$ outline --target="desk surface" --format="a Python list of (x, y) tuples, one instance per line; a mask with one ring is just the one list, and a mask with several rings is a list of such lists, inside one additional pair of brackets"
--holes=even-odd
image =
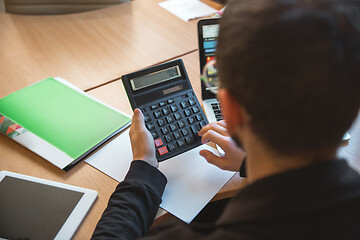
[[(0, 71), (2, 75), (0, 82), (0, 97), (4, 97), (10, 93), (49, 76), (61, 76), (84, 90), (95, 89), (89, 93), (126, 112), (132, 113), (120, 81), (109, 84), (105, 84), (118, 79), (123, 74), (134, 71), (196, 51), (197, 46), (196, 21), (186, 23), (161, 8), (156, 4), (161, 0), (138, 0), (114, 7), (90, 12), (57, 16), (29, 16), (0, 14)], [(79, 239), (89, 239), (107, 203), (109, 197), (114, 190), (117, 182), (84, 162), (80, 163), (69, 172), (64, 172), (30, 151), (0, 134), (0, 170), (6, 170), (96, 190), (99, 194), (97, 200), (75, 235)], [(198, 69), (191, 65), (198, 60), (195, 52), (192, 56), (188, 57), (192, 62), (186, 64), (197, 73)], [(220, 8), (215, 3), (213, 7)]]
[[(77, 232), (76, 237), (82, 239), (88, 239), (93, 231), (102, 213), (106, 207), (108, 199), (114, 190), (118, 182), (112, 179), (84, 162), (80, 163), (68, 172), (65, 172), (57, 168), (48, 162), (5, 136), (0, 134), (0, 170), (5, 170), (65, 183), (77, 186), (93, 189), (97, 191), (99, 195), (97, 200)], [(131, 107), (126, 96), (122, 83), (119, 80), (95, 89), (88, 92), (89, 94), (110, 105), (130, 114), (132, 113)], [(198, 60), (198, 53), (194, 52), (183, 57), (184, 62), (186, 67), (194, 89), (197, 95), (200, 96), (199, 65)], [(214, 198), (219, 199), (231, 196), (237, 190), (241, 184), (241, 179), (237, 173), (231, 180)]]
[[(84, 162), (80, 163), (68, 172), (62, 171), (35, 154), (31, 152), (5, 136), (0, 134), (0, 170), (6, 170), (65, 183), (96, 190), (99, 194), (98, 198), (76, 234), (76, 238), (83, 239), (88, 239), (95, 227), (103, 211), (106, 207), (108, 199), (114, 190), (117, 182)], [(118, 80), (87, 92), (91, 95), (106, 103), (131, 115), (132, 111), (124, 90), (122, 83)], [(350, 143), (346, 146), (339, 149), (339, 155), (348, 159), (351, 165), (355, 167), (360, 173), (360, 115), (350, 131), (351, 137)], [(200, 81), (198, 81), (199, 73), (198, 53), (194, 52), (183, 57), (184, 62), (194, 89), (198, 97), (200, 96)], [(233, 196), (236, 191), (244, 184), (237, 173), (219, 192), (214, 199), (219, 199)]]
[(0, 87), (0, 97), (4, 97), (10, 93), (49, 76), (61, 76), (84, 90), (90, 89), (118, 78), (123, 74), (138, 70), (182, 55), (197, 50), (196, 21), (185, 22), (157, 5), (160, 0), (136, 0), (116, 6), (89, 12), (62, 15), (42, 16), (15, 15), (0, 13), (0, 70), (2, 79), (8, 80), (5, 87)]

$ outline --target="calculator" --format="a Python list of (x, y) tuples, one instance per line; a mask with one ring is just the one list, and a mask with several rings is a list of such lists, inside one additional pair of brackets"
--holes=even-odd
[(180, 59), (122, 76), (122, 81), (132, 108), (133, 109), (138, 108), (142, 110), (146, 127), (151, 133), (154, 140), (156, 151), (156, 157), (159, 162), (163, 161), (201, 145), (201, 139), (198, 135), (199, 130), (208, 123), (208, 121), (203, 111), (193, 90), (182, 60)]

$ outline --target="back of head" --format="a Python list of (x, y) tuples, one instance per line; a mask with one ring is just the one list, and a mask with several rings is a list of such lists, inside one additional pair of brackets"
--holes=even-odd
[(251, 128), (267, 145), (278, 152), (286, 154), (309, 154), (336, 148), (346, 130), (350, 127), (359, 110), (360, 102), (360, 2), (353, 0), (247, 0), (243, 1), (233, 0), (228, 6), (221, 20), (217, 54), (217, 63), (221, 83), (241, 105), (245, 107), (251, 117)]

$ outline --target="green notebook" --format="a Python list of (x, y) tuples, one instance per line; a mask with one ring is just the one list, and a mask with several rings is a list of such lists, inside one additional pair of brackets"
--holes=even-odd
[[(85, 93), (74, 88), (70, 87), (68, 83), (52, 78), (48, 78), (43, 80), (0, 99), (0, 118), (0, 131), (7, 135), (15, 140), (25, 134), (31, 133), (67, 155), (72, 159), (72, 163), (67, 164), (63, 169), (70, 164), (72, 165), (85, 157), (95, 148), (130, 124), (130, 117), (90, 97)], [(22, 129), (21, 134), (18, 134), (18, 129)], [(29, 135), (25, 138), (28, 142)], [(30, 145), (26, 142), (25, 146)]]

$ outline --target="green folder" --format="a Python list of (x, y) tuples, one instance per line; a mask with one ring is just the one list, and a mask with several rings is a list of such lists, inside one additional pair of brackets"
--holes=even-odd
[(83, 158), (96, 147), (100, 145), (110, 137), (114, 135), (130, 124), (130, 118), (114, 109), (103, 104), (53, 78), (48, 78), (20, 90), (0, 99), (0, 114), (41, 138), (65, 153), (76, 161)]

